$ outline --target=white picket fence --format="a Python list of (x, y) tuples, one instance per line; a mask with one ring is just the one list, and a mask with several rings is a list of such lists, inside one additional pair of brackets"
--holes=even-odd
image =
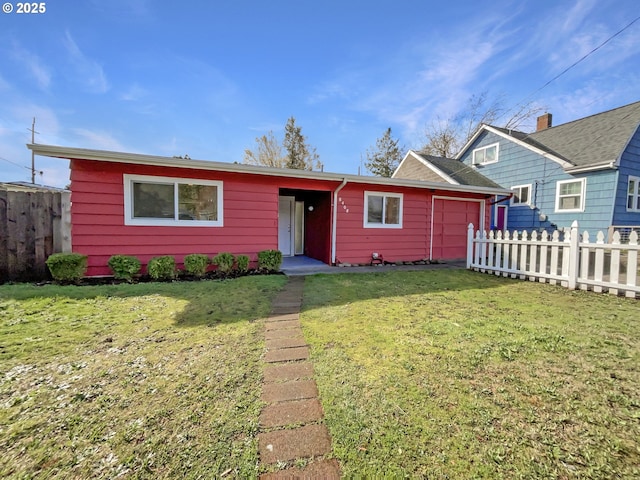
[(611, 243), (605, 243), (605, 236), (602, 231), (597, 234), (595, 243), (591, 243), (588, 231), (580, 235), (577, 221), (572, 223), (571, 229), (563, 234), (556, 230), (550, 236), (545, 230), (540, 234), (535, 231), (529, 235), (526, 231), (521, 233), (474, 231), (473, 223), (468, 226), (467, 260), (467, 268), (482, 272), (546, 283), (559, 284), (570, 289), (592, 290), (596, 292), (607, 292), (614, 295), (623, 294), (634, 299), (640, 292), (638, 281), (638, 253), (640, 249), (637, 232), (632, 232), (629, 236), (629, 242), (624, 244), (620, 243), (620, 234), (615, 231)]

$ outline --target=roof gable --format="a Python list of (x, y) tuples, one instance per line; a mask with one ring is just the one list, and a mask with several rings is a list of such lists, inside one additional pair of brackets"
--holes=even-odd
[(630, 140), (640, 124), (640, 101), (631, 104), (543, 130), (528, 134), (523, 132), (482, 124), (455, 158), (460, 159), (465, 153), (484, 132), (488, 131), (518, 144), (562, 165), (567, 171), (580, 170), (586, 168), (612, 168), (616, 165)]
[[(394, 173), (393, 178), (408, 178), (416, 180), (420, 180), (433, 179), (435, 175), (443, 180), (439, 181), (447, 182), (452, 184), (500, 188), (500, 186), (480, 173), (475, 169), (458, 160), (448, 158), (429, 155), (421, 152), (417, 152), (410, 150)], [(422, 167), (417, 169), (400, 168), (410, 162), (418, 165)]]

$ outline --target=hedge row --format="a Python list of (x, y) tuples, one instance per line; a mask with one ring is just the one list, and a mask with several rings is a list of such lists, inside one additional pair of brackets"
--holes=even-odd
[[(184, 273), (197, 277), (203, 277), (207, 272), (209, 265), (215, 265), (219, 273), (225, 276), (235, 272), (246, 274), (249, 270), (250, 258), (245, 255), (234, 255), (227, 252), (222, 252), (211, 258), (203, 254), (191, 254), (184, 257)], [(76, 253), (57, 253), (50, 256), (46, 262), (54, 280), (63, 283), (70, 283), (77, 282), (84, 277), (87, 267), (87, 256)], [(108, 265), (113, 274), (114, 278), (131, 282), (140, 271), (142, 265), (139, 259), (134, 256), (124, 255), (114, 255), (108, 260)], [(179, 275), (174, 256), (167, 256), (152, 257), (147, 264), (147, 273), (153, 280), (172, 280)], [(282, 253), (277, 250), (266, 250), (258, 253), (258, 270), (265, 272), (277, 272), (282, 264)]]

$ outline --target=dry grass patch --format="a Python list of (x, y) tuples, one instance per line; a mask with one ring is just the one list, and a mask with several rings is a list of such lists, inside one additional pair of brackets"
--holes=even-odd
[(95, 287), (8, 285), (0, 286), (0, 450), (0, 476), (6, 478), (210, 478), (225, 475), (245, 478), (257, 476), (257, 420), (262, 404), (259, 399), (262, 373), (260, 358), (264, 347), (260, 322), (253, 321), (268, 314), (271, 300), (286, 280), (280, 276), (262, 276), (219, 282), (162, 283)]

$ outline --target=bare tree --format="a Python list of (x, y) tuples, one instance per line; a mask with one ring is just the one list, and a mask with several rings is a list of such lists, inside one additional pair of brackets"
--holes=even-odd
[(516, 129), (546, 109), (531, 102), (522, 105), (513, 113), (504, 107), (504, 97), (502, 96), (490, 101), (485, 91), (481, 94), (470, 97), (464, 110), (452, 118), (443, 120), (439, 118), (427, 127), (425, 133), (425, 143), (421, 150), (428, 154), (450, 158), (455, 157), (475, 133), (482, 124), (491, 124), (511, 129)]
[(267, 134), (256, 138), (256, 145), (255, 150), (245, 149), (243, 163), (247, 164), (281, 168), (285, 167), (286, 158), (283, 154), (282, 147), (274, 136), (273, 131), (269, 131)]
[(445, 120), (439, 119), (431, 124), (425, 131), (426, 142), (421, 150), (428, 155), (451, 158), (456, 154), (459, 149), (459, 133), (453, 124), (451, 120)]

